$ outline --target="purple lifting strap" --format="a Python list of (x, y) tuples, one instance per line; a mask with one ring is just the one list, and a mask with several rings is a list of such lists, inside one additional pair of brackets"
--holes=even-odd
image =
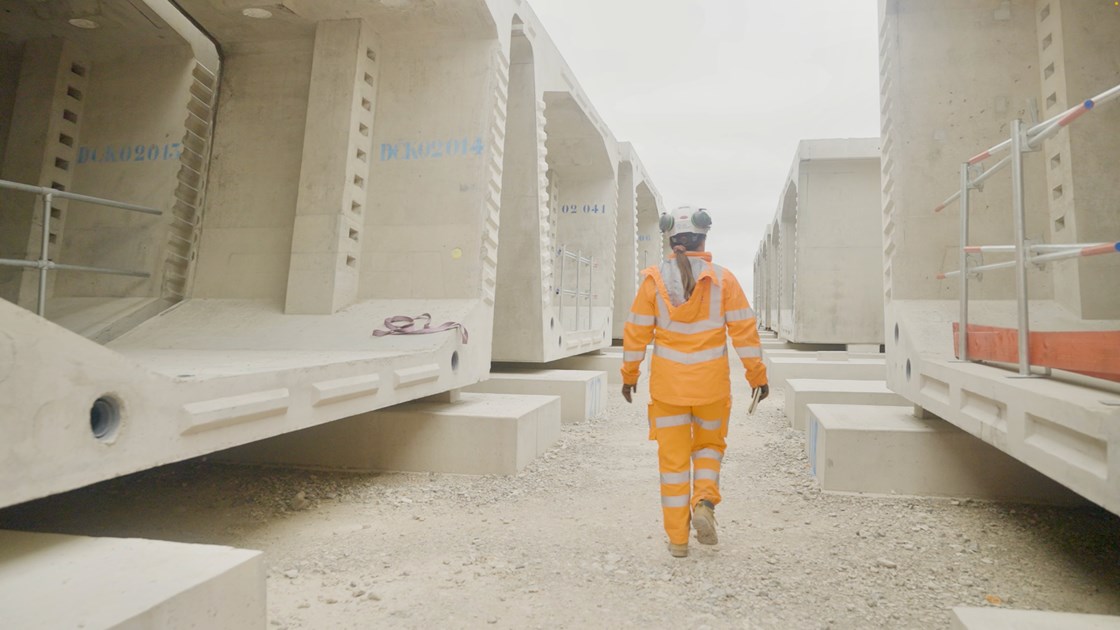
[[(381, 337), (391, 335), (406, 335), (431, 334), (456, 329), (460, 330), (462, 343), (467, 345), (469, 336), (466, 328), (459, 322), (447, 322), (436, 327), (431, 327), (431, 316), (428, 312), (414, 317), (399, 315), (384, 319), (385, 330), (375, 329), (371, 334), (376, 337)], [(422, 328), (415, 327), (421, 320), (425, 321)]]

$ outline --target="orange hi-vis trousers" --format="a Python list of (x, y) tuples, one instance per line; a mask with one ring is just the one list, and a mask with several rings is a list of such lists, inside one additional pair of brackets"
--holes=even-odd
[(697, 406), (675, 406), (652, 400), (649, 405), (650, 438), (658, 442), (661, 496), (664, 527), (672, 544), (688, 544), (692, 508), (701, 500), (708, 500), (714, 505), (720, 503), (719, 480), (722, 460), (725, 450), (731, 399), (727, 397), (716, 402)]

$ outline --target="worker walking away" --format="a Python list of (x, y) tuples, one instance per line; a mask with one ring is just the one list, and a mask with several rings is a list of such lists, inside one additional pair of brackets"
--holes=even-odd
[(651, 340), (654, 344), (650, 369), (649, 438), (658, 442), (663, 524), (669, 539), (669, 552), (676, 557), (687, 557), (690, 523), (700, 544), (718, 543), (714, 509), (720, 502), (719, 480), (731, 405), (727, 335), (742, 362), (750, 386), (762, 400), (769, 392), (754, 312), (733, 273), (711, 262), (711, 254), (705, 251), (705, 241), (712, 222), (707, 210), (683, 207), (661, 216), (659, 229), (668, 236), (674, 253), (659, 265), (643, 270), (641, 284), (624, 329), (623, 396), (629, 402), (638, 382), (640, 365)]

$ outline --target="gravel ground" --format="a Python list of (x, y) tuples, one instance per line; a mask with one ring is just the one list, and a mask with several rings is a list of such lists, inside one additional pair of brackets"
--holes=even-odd
[(268, 560), (268, 603), (271, 628), (489, 627), (512, 628), (682, 627), (700, 628), (945, 628), (953, 606), (997, 606), (1120, 615), (1120, 518), (1095, 508), (1064, 509), (966, 501), (825, 495), (807, 474), (801, 435), (787, 428), (778, 392), (748, 419), (741, 403), (734, 411), (723, 477), (724, 502), (718, 509), (721, 544), (709, 548), (694, 543), (688, 559), (670, 558), (660, 524), (655, 444), (647, 441), (644, 397), (629, 405), (612, 392), (605, 418), (565, 428), (557, 446), (514, 478), (424, 474), (344, 474), (222, 465), (198, 460), (150, 471), (0, 512), (0, 527), (107, 536), (134, 536), (262, 549)]

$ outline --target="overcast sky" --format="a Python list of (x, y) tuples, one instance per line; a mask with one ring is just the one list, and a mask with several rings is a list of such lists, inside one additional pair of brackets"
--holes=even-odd
[(529, 0), (600, 115), (620, 141), (631, 141), (668, 207), (699, 204), (712, 210), (714, 225), (707, 247), (718, 262), (731, 268), (746, 287), (752, 286), (753, 258), (765, 227), (772, 219), (799, 139), (879, 136), (877, 3), (871, 0)]

